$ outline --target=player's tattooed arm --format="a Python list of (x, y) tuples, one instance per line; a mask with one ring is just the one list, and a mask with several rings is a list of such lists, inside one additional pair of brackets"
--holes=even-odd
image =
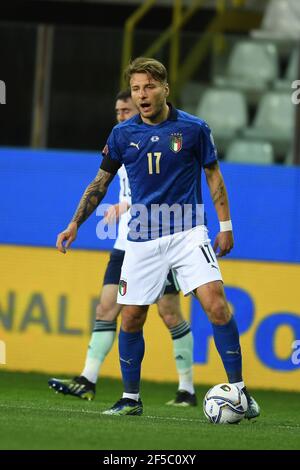
[(74, 215), (71, 222), (76, 222), (78, 227), (91, 215), (98, 206), (104, 197), (107, 191), (107, 189), (114, 176), (114, 175), (103, 170), (100, 168), (95, 178), (89, 185), (86, 189), (81, 199)]
[[(218, 217), (219, 221), (226, 221), (230, 220), (230, 211), (228, 197), (226, 187), (218, 163), (214, 163), (205, 169), (206, 178)], [(219, 232), (215, 240), (213, 247), (218, 256), (221, 257), (229, 253), (233, 247), (234, 243), (232, 230)]]
[(226, 194), (226, 189), (223, 181), (221, 180), (218, 185), (216, 189), (214, 191), (212, 195), (212, 198), (215, 205), (219, 203), (222, 207), (223, 205), (224, 207)]
[(220, 220), (230, 220), (230, 214), (228, 197), (226, 187), (218, 163), (216, 162), (205, 169), (206, 179), (210, 190), (211, 196)]
[(93, 212), (101, 202), (105, 195), (108, 187), (114, 176), (114, 175), (100, 168), (95, 178), (86, 189), (80, 201), (72, 220), (66, 229), (58, 235), (56, 245), (57, 249), (62, 253), (66, 253), (66, 250), (76, 238), (78, 228)]

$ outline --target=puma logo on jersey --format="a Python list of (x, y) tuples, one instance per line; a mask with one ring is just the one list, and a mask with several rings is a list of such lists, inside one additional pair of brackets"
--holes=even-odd
[(212, 264), (211, 263), (211, 268), (215, 268), (215, 269), (219, 270), (218, 267)]
[(135, 147), (139, 150), (140, 148), (139, 149), (140, 140), (138, 143), (132, 142), (131, 141), (129, 145)]

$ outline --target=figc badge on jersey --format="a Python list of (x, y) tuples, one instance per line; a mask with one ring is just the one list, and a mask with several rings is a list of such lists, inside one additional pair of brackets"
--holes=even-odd
[(182, 148), (183, 139), (181, 133), (172, 133), (170, 137), (170, 148), (173, 152), (178, 153)]

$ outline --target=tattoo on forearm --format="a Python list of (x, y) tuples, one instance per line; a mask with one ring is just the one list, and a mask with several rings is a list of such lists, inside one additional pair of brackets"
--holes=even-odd
[(212, 197), (214, 205), (218, 204), (219, 202), (222, 207), (225, 203), (226, 199), (226, 192), (225, 187), (223, 181), (221, 181), (218, 186), (217, 188), (212, 195)]
[(90, 216), (100, 203), (104, 197), (106, 193), (108, 187), (114, 176), (106, 171), (100, 169), (96, 177), (90, 184), (86, 189), (82, 197), (74, 215), (71, 221), (77, 223), (78, 227)]

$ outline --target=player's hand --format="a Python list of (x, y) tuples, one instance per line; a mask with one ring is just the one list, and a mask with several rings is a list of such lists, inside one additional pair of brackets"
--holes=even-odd
[(118, 204), (116, 204), (109, 207), (109, 208), (104, 214), (104, 222), (108, 224), (113, 224), (113, 223), (118, 221), (120, 216)]
[(226, 231), (224, 232), (219, 232), (215, 240), (213, 248), (215, 252), (217, 257), (221, 257), (225, 256), (230, 252), (233, 247), (234, 244), (233, 233), (232, 231)]
[(108, 224), (113, 224), (114, 222), (118, 222), (122, 214), (124, 214), (128, 209), (128, 204), (125, 200), (121, 202), (112, 206), (105, 212), (104, 217), (104, 221)]
[(60, 252), (65, 254), (67, 249), (76, 238), (77, 234), (77, 223), (75, 222), (71, 222), (65, 230), (59, 234), (57, 238), (56, 245), (57, 248)]

